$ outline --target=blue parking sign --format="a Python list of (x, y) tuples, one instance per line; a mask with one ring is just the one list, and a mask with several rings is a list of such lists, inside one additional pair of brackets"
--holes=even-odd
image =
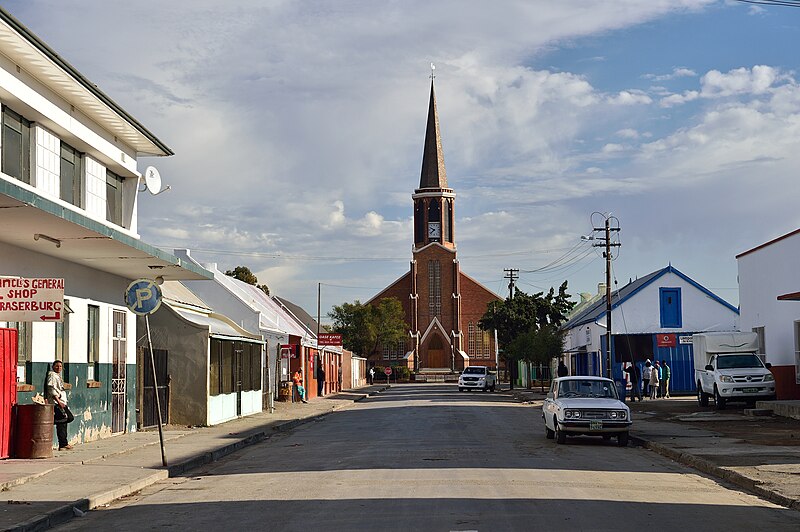
[(145, 315), (153, 313), (160, 307), (162, 296), (160, 288), (155, 281), (148, 279), (138, 279), (130, 284), (127, 289), (125, 295), (125, 301), (127, 306), (130, 310), (138, 315)]

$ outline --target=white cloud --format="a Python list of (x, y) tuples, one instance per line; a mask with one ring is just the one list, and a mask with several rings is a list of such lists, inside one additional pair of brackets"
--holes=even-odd
[(609, 103), (617, 105), (633, 105), (648, 104), (652, 103), (652, 99), (647, 94), (640, 90), (624, 90), (626, 91), (621, 91), (616, 95), (608, 98)]
[(630, 128), (626, 128), (617, 131), (616, 134), (617, 136), (628, 139), (636, 139), (639, 137), (639, 133), (636, 129)]
[(762, 94), (772, 87), (773, 83), (778, 79), (778, 73), (773, 67), (762, 65), (755, 65), (752, 69), (744, 68), (735, 69), (725, 73), (715, 70), (708, 71), (701, 79), (702, 96), (708, 98), (729, 96), (743, 94)]
[(647, 74), (643, 76), (645, 79), (649, 79), (655, 81), (666, 81), (684, 77), (694, 77), (697, 75), (695, 71), (691, 69), (683, 67), (675, 67), (671, 73), (669, 74), (658, 75), (654, 74)]

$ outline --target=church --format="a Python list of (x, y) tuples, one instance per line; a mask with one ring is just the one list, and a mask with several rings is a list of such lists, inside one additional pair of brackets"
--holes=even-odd
[(413, 250), (409, 271), (366, 303), (375, 304), (384, 298), (395, 297), (403, 306), (409, 333), (405, 341), (395, 345), (383, 345), (382, 359), (375, 362), (384, 365), (406, 365), (417, 374), (458, 372), (468, 365), (496, 366), (494, 334), (478, 328), (478, 322), (486, 311), (488, 304), (501, 298), (461, 271), (457, 255), (455, 220), (455, 191), (448, 186), (434, 88), (432, 78), (420, 182), (413, 195)]

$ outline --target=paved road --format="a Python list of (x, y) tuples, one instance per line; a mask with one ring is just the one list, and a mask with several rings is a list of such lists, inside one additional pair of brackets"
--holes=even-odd
[(711, 530), (800, 530), (800, 514), (736, 491), (643, 449), (619, 447), (599, 439), (576, 438), (561, 446), (545, 439), (538, 408), (512, 402), (506, 395), (458, 392), (453, 385), (400, 385), (354, 406), (244, 450), (187, 477), (171, 479), (106, 508), (71, 521), (59, 530), (107, 529), (136, 530), (163, 528), (205, 530), (436, 530), (649, 530), (672, 529)]

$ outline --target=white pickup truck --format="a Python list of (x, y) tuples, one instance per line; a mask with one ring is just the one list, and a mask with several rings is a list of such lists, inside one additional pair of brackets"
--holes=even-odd
[(716, 409), (724, 409), (728, 401), (744, 401), (752, 405), (758, 400), (774, 399), (776, 393), (774, 377), (770, 371), (770, 363), (764, 364), (758, 355), (759, 345), (757, 333), (741, 332), (730, 332), (726, 333), (706, 333), (693, 335), (693, 346), (698, 405), (707, 407), (710, 398), (714, 398)]
[(475, 389), (494, 392), (496, 387), (496, 377), (487, 366), (467, 366), (459, 377), (458, 386), (460, 391)]

